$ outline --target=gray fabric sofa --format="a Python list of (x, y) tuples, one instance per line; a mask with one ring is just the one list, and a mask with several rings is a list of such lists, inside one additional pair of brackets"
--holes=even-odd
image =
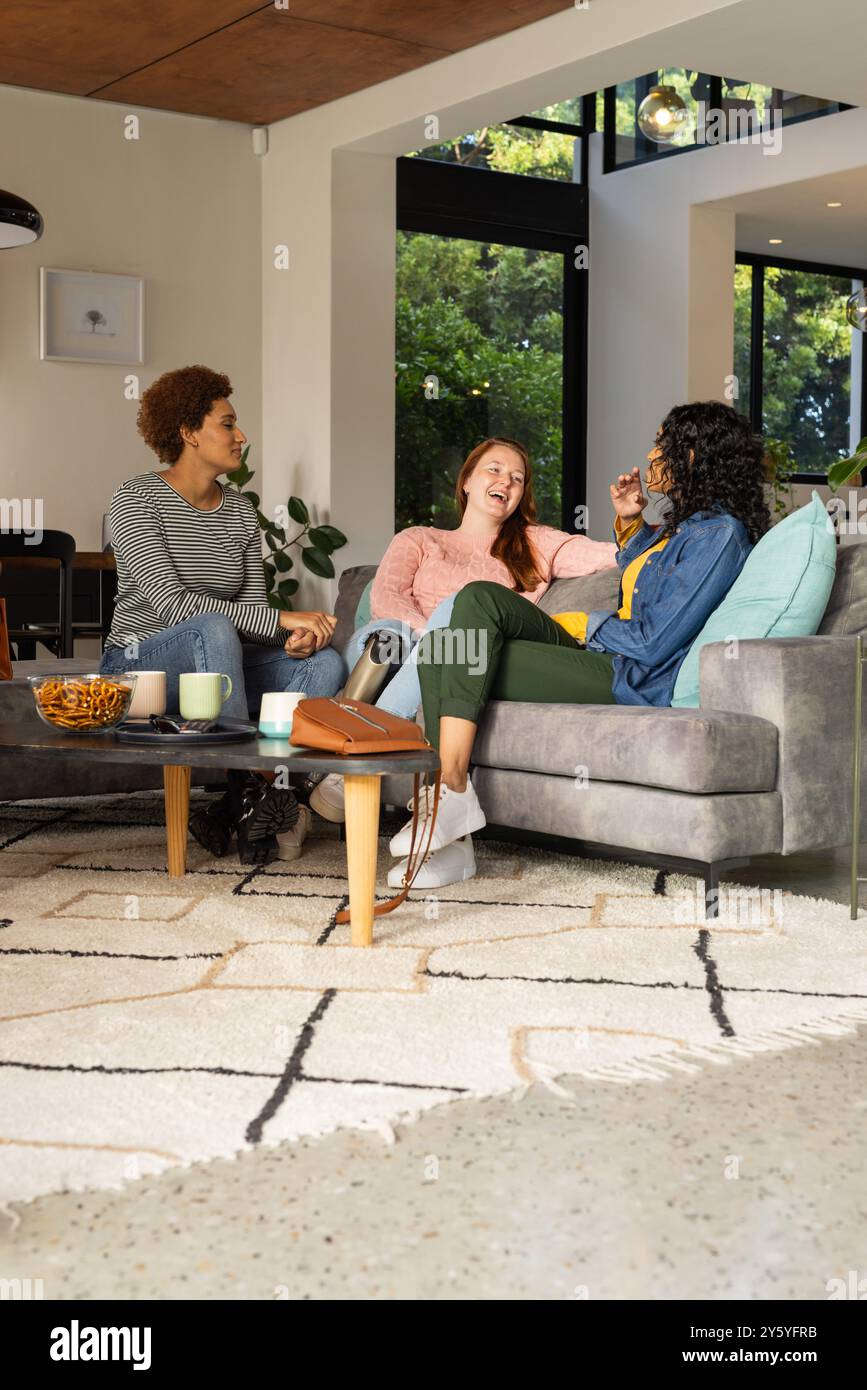
[[(867, 545), (857, 544), (839, 549), (837, 577), (818, 636), (740, 642), (735, 658), (726, 644), (711, 644), (702, 649), (699, 709), (492, 702), (485, 715), (474, 751), (473, 779), (493, 833), (564, 842), (580, 853), (629, 859), (703, 874), (712, 902), (721, 872), (763, 854), (787, 854), (839, 845), (851, 838), (851, 757), (856, 633), (867, 631)], [(611, 570), (582, 579), (555, 581), (539, 605), (547, 612), (617, 608), (619, 571)], [(339, 583), (337, 645), (344, 646), (352, 632), (358, 599), (376, 567), (364, 566), (344, 571)], [(383, 790), (385, 800), (398, 806), (412, 794), (409, 779), (387, 778)], [(867, 809), (861, 835), (867, 835)]]

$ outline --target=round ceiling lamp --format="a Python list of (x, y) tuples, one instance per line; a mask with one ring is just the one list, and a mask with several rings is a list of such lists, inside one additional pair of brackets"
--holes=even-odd
[(848, 298), (846, 305), (846, 315), (848, 323), (854, 328), (862, 332), (867, 332), (867, 287), (863, 287)]
[(672, 86), (662, 84), (652, 87), (638, 108), (637, 123), (643, 134), (655, 144), (672, 144), (691, 127), (691, 115), (686, 103)]
[(41, 236), (44, 224), (41, 215), (33, 205), (17, 195), (0, 190), (0, 250), (31, 243)]

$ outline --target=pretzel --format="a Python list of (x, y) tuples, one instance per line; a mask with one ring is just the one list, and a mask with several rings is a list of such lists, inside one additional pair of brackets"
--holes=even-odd
[(50, 677), (33, 690), (42, 715), (52, 724), (72, 730), (107, 726), (119, 721), (129, 694), (129, 687), (101, 677), (95, 677), (88, 680)]

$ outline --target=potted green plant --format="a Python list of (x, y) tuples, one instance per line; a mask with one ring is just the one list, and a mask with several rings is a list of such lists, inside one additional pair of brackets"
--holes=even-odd
[(765, 463), (767, 482), (770, 493), (769, 499), (775, 520), (781, 520), (791, 509), (793, 497), (791, 480), (796, 470), (796, 466), (792, 448), (787, 441), (775, 438), (769, 438), (764, 440), (765, 452)]
[(828, 485), (835, 494), (844, 484), (850, 483), (857, 487), (861, 485), (863, 472), (867, 467), (867, 435), (859, 441), (853, 454), (848, 458), (836, 461), (829, 467), (827, 477)]
[[(295, 563), (289, 549), (297, 546), (303, 566), (319, 578), (332, 578), (335, 574), (331, 554), (347, 543), (346, 535), (331, 525), (312, 526), (307, 505), (298, 497), (290, 497), (285, 507), (278, 509), (277, 517), (286, 514), (286, 524), (282, 526), (276, 518), (272, 521), (261, 512), (259, 495), (248, 486), (256, 474), (246, 465), (250, 449), (249, 444), (243, 451), (239, 467), (226, 475), (229, 484), (252, 502), (269, 551), (263, 562), (270, 606), (282, 609), (292, 609), (292, 599), (299, 588), (299, 580), (290, 576)], [(291, 539), (287, 534), (289, 520), (301, 528)]]

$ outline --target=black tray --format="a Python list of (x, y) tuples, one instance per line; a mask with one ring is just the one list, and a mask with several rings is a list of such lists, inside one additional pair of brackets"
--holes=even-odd
[(237, 742), (255, 738), (258, 732), (256, 725), (240, 720), (224, 717), (219, 720), (217, 728), (209, 733), (161, 733), (154, 731), (147, 720), (128, 719), (115, 730), (115, 737), (122, 742), (149, 745), (181, 746), (186, 745), (208, 746), (216, 744)]

